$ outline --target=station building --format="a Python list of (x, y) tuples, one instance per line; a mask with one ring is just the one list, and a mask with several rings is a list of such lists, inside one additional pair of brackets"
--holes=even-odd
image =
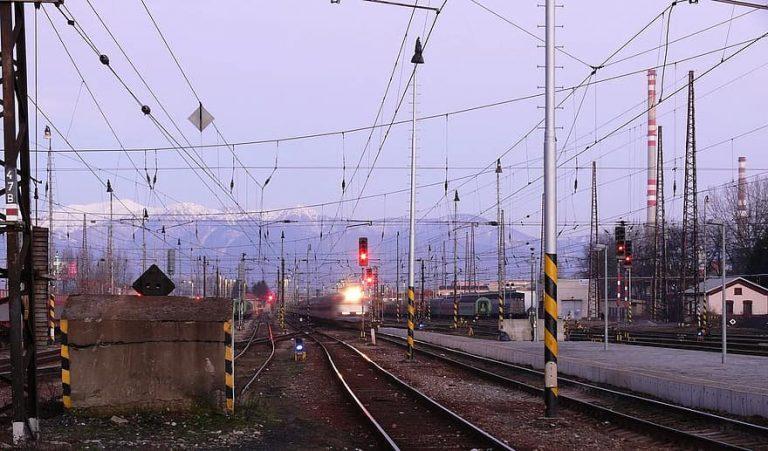
[[(768, 315), (768, 289), (742, 277), (726, 277), (726, 316), (750, 317), (751, 316)], [(707, 311), (717, 315), (722, 315), (722, 278), (710, 278), (699, 284), (699, 294), (706, 297)], [(693, 288), (686, 291), (686, 296), (693, 296)]]

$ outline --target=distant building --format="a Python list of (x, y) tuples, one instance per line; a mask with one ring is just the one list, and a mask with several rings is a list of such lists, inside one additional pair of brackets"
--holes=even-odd
[(589, 284), (589, 279), (559, 279), (557, 286), (559, 316), (562, 318), (580, 319), (587, 316), (587, 304)]
[[(741, 277), (726, 278), (726, 307), (728, 316), (739, 316), (768, 315), (768, 289), (762, 286)], [(706, 296), (707, 310), (712, 313), (718, 315), (722, 314), (722, 297), (721, 293), (722, 283), (721, 278), (711, 278), (699, 284), (699, 291), (702, 296)], [(685, 292), (686, 296), (693, 297), (693, 288)]]

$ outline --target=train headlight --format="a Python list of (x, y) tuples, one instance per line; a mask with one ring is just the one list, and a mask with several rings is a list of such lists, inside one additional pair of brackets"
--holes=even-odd
[(350, 303), (358, 302), (362, 299), (363, 295), (361, 288), (358, 286), (350, 286), (345, 289), (343, 293), (344, 297), (344, 301)]

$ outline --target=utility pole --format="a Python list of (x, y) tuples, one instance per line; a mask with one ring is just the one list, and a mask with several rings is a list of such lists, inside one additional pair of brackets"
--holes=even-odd
[(401, 324), (401, 309), (400, 286), (400, 253), (399, 240), (400, 234), (397, 230), (396, 237), (396, 300), (396, 306), (397, 324)]
[(598, 316), (598, 304), (600, 297), (599, 283), (598, 258), (595, 252), (596, 247), (599, 242), (598, 206), (597, 189), (597, 181), (596, 162), (592, 161), (591, 195), (590, 235), (589, 254), (589, 288), (588, 297), (587, 314), (590, 319)]
[[(2, 67), (2, 102), (4, 185), (4, 224), (0, 231), (6, 234), (6, 257), (7, 266), (2, 273), (7, 278), (10, 331), (11, 392), (12, 400), (12, 436), (14, 445), (19, 445), (30, 439), (37, 439), (39, 435), (37, 396), (35, 325), (35, 276), (32, 251), (32, 223), (30, 199), (31, 166), (30, 161), (28, 122), (26, 40), (24, 6), (23, 2), (0, 2), (0, 59)], [(66, 407), (68, 397), (66, 391), (64, 397)], [(26, 303), (21, 302), (23, 295)]]
[(453, 239), (453, 307), (453, 325), (454, 329), (458, 329), (459, 313), (459, 302), (457, 294), (458, 268), (457, 241), (458, 224), (457, 223), (457, 214), (458, 204), (460, 200), (457, 189), (455, 190), (454, 203), (454, 216)]
[(53, 166), (52, 143), (52, 134), (49, 126), (45, 126), (44, 138), (48, 140), (49, 145), (47, 155), (47, 193), (48, 207), (49, 251), (49, 273), (52, 277), (51, 284), (51, 293), (55, 295), (56, 282), (55, 277), (55, 253), (53, 219), (54, 214), (53, 209)]
[(545, 207), (544, 216), (545, 238), (544, 244), (545, 260), (544, 266), (545, 280), (545, 389), (544, 393), (545, 403), (545, 417), (552, 417), (556, 415), (558, 386), (557, 365), (558, 344), (557, 339), (557, 283), (558, 278), (557, 263), (557, 193), (555, 114), (556, 107), (555, 98), (555, 8), (555, 0), (545, 0), (546, 31), (545, 44), (546, 49), (545, 66), (545, 126), (544, 149), (544, 185)]
[(146, 208), (144, 208), (142, 217), (141, 221), (142, 237), (142, 273), (147, 270), (147, 259), (146, 238), (146, 228), (145, 223), (148, 218), (148, 213)]
[(442, 246), (441, 250), (441, 254), (442, 270), (440, 275), (440, 279), (437, 284), (438, 286), (438, 290), (439, 292), (440, 286), (445, 287), (447, 286), (447, 271), (446, 248), (446, 244), (444, 239), (441, 243)]
[(504, 241), (502, 225), (503, 223), (501, 207), (501, 190), (500, 185), (502, 170), (500, 159), (498, 159), (495, 172), (496, 176), (497, 212), (497, 256), (498, 308), (498, 328), (500, 332), (503, 328), (504, 312), (504, 304), (505, 302), (503, 288), (503, 249)]
[(424, 295), (425, 287), (425, 274), (424, 272), (425, 262), (423, 258), (420, 261), (420, 288), (419, 307), (418, 312), (419, 310), (419, 320), (422, 320), (424, 317), (425, 303), (424, 305), (425, 299)]
[[(679, 313), (675, 319), (679, 322), (684, 321), (686, 314), (695, 314), (700, 324), (699, 280), (698, 265), (699, 246), (698, 241), (697, 175), (696, 162), (695, 117), (694, 72), (689, 70), (688, 93), (688, 106), (685, 163), (684, 202), (683, 215), (682, 240), (682, 260), (681, 265), (678, 309)], [(686, 302), (685, 291), (689, 284), (689, 279), (693, 290), (693, 302)]]
[(114, 274), (113, 253), (113, 197), (114, 199), (113, 190), (110, 180), (107, 180), (107, 192), (109, 195), (109, 221), (107, 243), (107, 261), (109, 276), (109, 294), (115, 294)]
[(82, 229), (82, 237), (80, 257), (81, 266), (79, 275), (80, 279), (79, 289), (81, 293), (85, 293), (88, 291), (87, 284), (90, 279), (89, 275), (90, 269), (90, 260), (87, 235), (87, 216), (84, 212), (83, 216)]
[(539, 312), (538, 303), (539, 305), (538, 295), (537, 278), (535, 277), (536, 259), (533, 246), (531, 247), (530, 264), (531, 264), (530, 271), (530, 278), (531, 306), (534, 312), (532, 326), (533, 342), (539, 342), (537, 327), (538, 329)]
[(423, 50), (420, 38), (417, 38), (415, 46), (415, 52), (411, 60), (414, 65), (412, 80), (412, 121), (410, 185), (409, 228), (409, 247), (408, 312), (407, 351), (407, 357), (409, 360), (413, 359), (414, 337), (414, 301), (415, 295), (414, 290), (415, 276), (414, 272), (415, 268), (415, 233), (416, 221), (415, 217), (416, 213), (415, 209), (416, 171), (416, 129), (417, 123), (416, 119), (417, 85), (417, 71), (418, 65), (424, 63)]
[(307, 304), (308, 304), (310, 297), (310, 259), (311, 243), (308, 243), (307, 249), (306, 272), (306, 300)]
[(202, 282), (203, 290), (203, 298), (207, 298), (207, 258), (204, 254), (202, 258), (203, 274), (203, 278)]
[(472, 292), (476, 292), (477, 288), (476, 260), (475, 245), (475, 229), (476, 223), (472, 222), (470, 227), (471, 245), (471, 254), (470, 258), (471, 278), (470, 283)]
[(471, 273), (470, 268), (470, 251), (469, 230), (465, 230), (465, 248), (464, 255), (465, 253), (464, 271), (465, 291), (469, 290)]
[(286, 329), (285, 324), (285, 268), (284, 245), (284, 237), (285, 239), (284, 231), (281, 231), (281, 267), (280, 272), (281, 276), (280, 283), (280, 308), (279, 315), (280, 325), (281, 329), (282, 329), (284, 333)]
[(220, 273), (219, 260), (217, 257), (216, 262), (216, 274), (215, 276), (216, 280), (215, 293), (215, 297), (220, 297), (221, 284), (220, 283)]

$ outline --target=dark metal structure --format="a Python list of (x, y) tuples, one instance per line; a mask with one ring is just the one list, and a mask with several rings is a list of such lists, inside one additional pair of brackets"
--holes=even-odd
[(29, 131), (27, 93), (25, 23), (23, 2), (1, 1), (0, 6), (0, 49), (2, 69), (2, 117), (4, 129), (4, 186), (1, 191), (5, 198), (5, 206), (0, 217), (2, 224), (0, 231), (6, 235), (7, 249), (6, 268), (0, 269), (0, 276), (7, 278), (10, 326), (13, 436), (14, 442), (18, 443), (30, 438), (34, 439), (39, 435), (37, 395), (35, 329), (35, 279), (44, 275), (35, 273), (33, 264), (32, 227), (30, 204), (30, 172)]
[[(699, 278), (698, 266), (699, 257), (698, 224), (697, 187), (695, 121), (694, 72), (689, 70), (688, 95), (687, 129), (686, 138), (683, 218), (680, 275), (680, 285), (678, 289), (678, 297), (679, 301), (672, 321), (683, 322), (686, 317), (697, 313), (699, 294)], [(689, 298), (684, 294), (688, 287), (693, 287), (693, 297)]]
[(656, 175), (657, 185), (657, 207), (655, 212), (656, 216), (653, 241), (654, 262), (652, 285), (652, 296), (651, 315), (653, 319), (668, 319), (671, 315), (669, 308), (671, 304), (667, 302), (668, 293), (667, 272), (667, 254), (665, 208), (664, 199), (664, 185), (663, 142), (662, 127), (658, 127), (657, 162), (657, 171)]
[(587, 316), (590, 318), (597, 317), (599, 309), (598, 304), (600, 298), (599, 279), (599, 259), (595, 254), (596, 246), (599, 242), (598, 206), (597, 185), (596, 162), (592, 161), (592, 167), (591, 190), (591, 210), (590, 235), (589, 252), (588, 256), (589, 260), (589, 288), (588, 293)]

